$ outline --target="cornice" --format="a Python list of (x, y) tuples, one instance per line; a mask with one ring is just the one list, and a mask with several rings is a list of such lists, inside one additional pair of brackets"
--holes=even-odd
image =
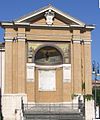
[(61, 25), (63, 26), (57, 25), (48, 25), (36, 24), (32, 24), (24, 22), (20, 23), (16, 22), (1, 22), (1, 26), (6, 28), (7, 27), (37, 27), (50, 28), (82, 28), (91, 30), (95, 29), (95, 25)]

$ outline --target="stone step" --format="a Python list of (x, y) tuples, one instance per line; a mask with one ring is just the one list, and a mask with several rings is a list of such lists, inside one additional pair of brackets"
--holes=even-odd
[(33, 105), (29, 104), (31, 105), (24, 105), (24, 112), (23, 110), (25, 120), (83, 120), (83, 117), (79, 111), (78, 106), (78, 105), (74, 104), (76, 105), (69, 104), (63, 105), (57, 104), (53, 105), (55, 104), (42, 104), (44, 105), (40, 104)]
[(83, 117), (79, 114), (73, 114), (69, 113), (71, 114), (28, 114), (24, 116), (25, 118), (25, 120), (83, 120)]

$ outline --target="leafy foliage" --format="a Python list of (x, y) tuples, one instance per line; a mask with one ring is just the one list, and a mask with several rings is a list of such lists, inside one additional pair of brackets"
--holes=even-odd
[(84, 97), (88, 102), (88, 100), (92, 100), (93, 99), (93, 95), (89, 94), (85, 94), (87, 95), (84, 95)]

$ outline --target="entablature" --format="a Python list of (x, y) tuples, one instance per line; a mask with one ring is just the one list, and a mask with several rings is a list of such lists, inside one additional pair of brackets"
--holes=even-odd
[(26, 23), (22, 22), (24, 23), (12, 22), (0, 22), (1, 27), (6, 28), (16, 28), (20, 27), (25, 28), (53, 28), (64, 29), (69, 28), (73, 30), (73, 29), (77, 29), (81, 28), (79, 29), (89, 30), (93, 30), (95, 27), (95, 25), (56, 25), (48, 26), (46, 23), (45, 25), (39, 24), (32, 24), (28, 23), (24, 22)]

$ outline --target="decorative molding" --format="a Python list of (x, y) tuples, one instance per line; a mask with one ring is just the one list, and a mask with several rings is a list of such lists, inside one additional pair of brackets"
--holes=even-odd
[(86, 44), (91, 44), (92, 40), (84, 40), (80, 39), (82, 40), (72, 40), (73, 43), (83, 44), (81, 43)]
[(10, 39), (6, 39), (5, 42), (12, 42), (14, 41)]
[(92, 40), (85, 40), (87, 39), (83, 40), (85, 42), (92, 42)]
[(95, 26), (91, 25), (92, 26), (86, 25), (61, 25), (63, 26), (57, 25), (51, 25), (53, 26), (49, 25), (44, 25), (40, 24), (36, 25), (38, 24), (32, 24), (24, 22), (22, 23), (11, 22), (11, 23), (6, 22), (4, 23), (2, 22), (1, 26), (5, 26), (3, 27), (10, 26), (14, 27), (17, 26), (15, 27), (19, 26), (30, 27), (42, 27), (47, 28), (45, 27), (59, 28), (65, 28), (63, 29), (68, 28), (84, 28), (92, 30), (95, 29)]
[(69, 28), (71, 26), (67, 25), (54, 25), (50, 26), (52, 25), (48, 26), (46, 23), (46, 25), (40, 24), (30, 24), (31, 27), (46, 27), (59, 28)]
[(48, 25), (52, 25), (53, 24), (54, 12), (50, 11), (52, 10), (50, 8), (46, 13), (45, 11), (46, 22)]
[(81, 42), (81, 40), (72, 40), (74, 44), (75, 43), (80, 44)]
[[(43, 12), (43, 14), (50, 10), (53, 12), (54, 12), (59, 15), (63, 17), (64, 20), (69, 19), (67, 20), (74, 21), (72, 22), (76, 24), (74, 25), (70, 25), (67, 27), (75, 28), (75, 27), (79, 28), (83, 28), (87, 29), (92, 30), (95, 28), (95, 25), (87, 25), (83, 22), (73, 17), (68, 14), (65, 13), (50, 5), (46, 6), (45, 7), (38, 10), (30, 13), (30, 14), (24, 16), (12, 22), (13, 21), (9, 22), (3, 22), (2, 20), (1, 25), (2, 26), (4, 27), (9, 26), (14, 26), (12, 27), (19, 26), (29, 26), (27, 27), (32, 26), (32, 24), (28, 23), (30, 22), (24, 22), (31, 18), (33, 18), (33, 19), (37, 17), (35, 16), (42, 14)], [(42, 27), (44, 25), (38, 25), (38, 27)], [(33, 26), (37, 26), (35, 25), (33, 23)], [(47, 25), (47, 27), (51, 27), (49, 26)], [(55, 26), (53, 27), (57, 27), (59, 26)], [(51, 20), (50, 21), (52, 21), (52, 17)], [(51, 24), (53, 22), (49, 23)], [(61, 25), (60, 27), (62, 27)]]
[(49, 65), (51, 66), (45, 65), (46, 66), (42, 65), (37, 65), (34, 63), (28, 63), (25, 65), (30, 65), (30, 64), (35, 67), (39, 69), (54, 69), (67, 66), (71, 66), (71, 64), (67, 64), (55, 65)]
[(91, 45), (91, 43), (89, 42), (85, 42), (84, 45)]
[(18, 41), (26, 41), (26, 34), (24, 33), (19, 33), (18, 31), (16, 39), (18, 39)]
[(39, 69), (55, 69), (61, 67), (63, 67), (63, 63), (62, 65), (55, 65), (51, 66), (53, 65), (49, 66), (37, 65), (34, 66), (37, 67)]
[(69, 19), (69, 20), (73, 21), (78, 24), (80, 25), (84, 25), (86, 24), (80, 21), (81, 20), (76, 19), (73, 17), (67, 14), (66, 14), (59, 10), (50, 5), (48, 6), (47, 6), (36, 11), (32, 13), (20, 18), (21, 19), (19, 19), (14, 22), (22, 22), (30, 18), (35, 17), (35, 16), (45, 12), (49, 10), (51, 10), (58, 14), (59, 14), (65, 18)]
[(13, 22), (1, 22), (1, 25), (4, 26), (12, 26), (13, 24)]
[(15, 37), (4, 37), (5, 42), (12, 42), (14, 38)]
[(85, 28), (91, 29), (95, 29), (95, 25), (86, 25)]
[(17, 40), (21, 39), (25, 40), (26, 38), (27, 37), (19, 36), (15, 38), (19, 39)]
[(30, 23), (22, 22), (23, 23), (15, 22), (14, 21), (14, 25), (26, 25), (24, 26), (30, 25)]
[(91, 41), (93, 40), (84, 40), (84, 45), (91, 45)]
[(70, 25), (70, 27), (83, 27), (84, 29), (84, 25), (80, 25), (74, 24), (76, 25)]

